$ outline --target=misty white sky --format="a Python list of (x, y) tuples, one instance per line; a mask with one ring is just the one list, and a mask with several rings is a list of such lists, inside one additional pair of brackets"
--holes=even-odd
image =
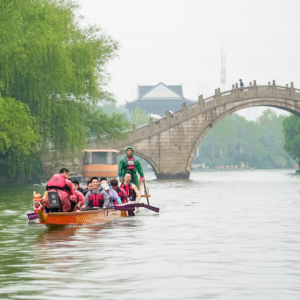
[(222, 46), (222, 40), (227, 57), (227, 78), (226, 89), (230, 89), (232, 85), (242, 78), (246, 86), (256, 78), (258, 84), (266, 84), (275, 78), (277, 84), (284, 85), (293, 81), (296, 88), (300, 88), (300, 42), (299, 37), (300, 19), (299, 15), (300, 7), (300, 0), (254, 0), (250, 1), (224, 0), (150, 0), (78, 0), (81, 7), (81, 13), (85, 18), (82, 23), (96, 24), (120, 43), (119, 57), (109, 64), (108, 70), (111, 75), (111, 80), (108, 90), (114, 93), (119, 103), (135, 100), (136, 96), (137, 84), (144, 85), (155, 85), (160, 82), (171, 85), (182, 84), (185, 97), (196, 101), (199, 94), (203, 94), (205, 98), (211, 96), (216, 88), (221, 87), (220, 78), (220, 53)]

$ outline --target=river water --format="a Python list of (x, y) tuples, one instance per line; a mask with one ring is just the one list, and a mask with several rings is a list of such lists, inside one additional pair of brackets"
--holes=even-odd
[(0, 299), (197, 299), (300, 299), (300, 176), (295, 175), (294, 170), (260, 170), (248, 171), (228, 170), (226, 171), (208, 171), (192, 173), (190, 180), (157, 181), (153, 173), (145, 173), (151, 196), (151, 204), (162, 209), (159, 214), (141, 209), (136, 217), (124, 218), (106, 224), (50, 230), (35, 222), (27, 223), (26, 213), (31, 212), (32, 189), (42, 191), (43, 187), (15, 188), (2, 188), (0, 194)]

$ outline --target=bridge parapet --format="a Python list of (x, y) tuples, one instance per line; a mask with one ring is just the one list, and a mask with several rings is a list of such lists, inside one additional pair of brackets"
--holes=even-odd
[(183, 102), (182, 109), (171, 115), (169, 112), (166, 112), (166, 116), (160, 119), (155, 121), (150, 117), (149, 123), (137, 128), (133, 125), (132, 133), (130, 139), (126, 142), (138, 140), (146, 137), (147, 136), (156, 134), (165, 130), (169, 127), (177, 124), (188, 118), (190, 118), (197, 114), (210, 110), (218, 105), (251, 98), (255, 97), (259, 98), (272, 97), (276, 98), (279, 97), (283, 97), (296, 100), (300, 100), (300, 89), (295, 89), (293, 83), (289, 86), (277, 86), (274, 79), (271, 85), (270, 81), (267, 85), (257, 85), (254, 79), (253, 86), (251, 81), (249, 86), (239, 87), (238, 84), (233, 85), (232, 89), (221, 93), (219, 88), (215, 90), (215, 95), (204, 99), (202, 95), (200, 95), (198, 101), (188, 107)]
[(165, 116), (159, 120), (150, 119), (149, 123), (137, 128), (133, 125), (132, 131), (128, 139), (111, 146), (119, 150), (123, 153), (128, 145), (132, 145), (135, 148), (136, 154), (146, 159), (152, 166), (158, 178), (162, 179), (173, 178), (189, 178), (192, 163), (194, 156), (199, 144), (205, 135), (214, 125), (227, 116), (241, 109), (254, 106), (262, 106), (277, 107), (296, 114), (300, 116), (300, 90), (294, 88), (293, 82), (289, 85), (276, 85), (274, 80), (265, 85), (257, 85), (256, 80), (248, 86), (240, 87), (237, 84), (233, 85), (231, 90), (223, 92), (218, 88), (213, 96), (204, 99), (202, 95), (199, 96), (198, 101), (189, 106), (183, 103), (181, 109), (171, 115), (168, 110)]

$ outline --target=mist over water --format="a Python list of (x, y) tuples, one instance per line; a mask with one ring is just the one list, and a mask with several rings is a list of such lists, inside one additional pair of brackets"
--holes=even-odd
[(25, 216), (31, 210), (32, 190), (42, 191), (42, 188), (4, 188), (0, 193), (0, 299), (7, 299), (132, 299), (300, 299), (300, 273), (299, 269), (300, 253), (299, 217), (300, 205), (300, 176), (296, 175), (293, 170), (228, 170), (226, 171), (214, 171), (192, 172), (190, 180), (178, 180), (158, 181), (152, 173), (145, 174), (151, 197), (151, 204), (161, 208), (160, 215), (142, 209), (136, 217), (120, 219), (110, 223), (89, 226), (67, 227), (62, 229), (50, 230), (37, 223), (28, 223)]

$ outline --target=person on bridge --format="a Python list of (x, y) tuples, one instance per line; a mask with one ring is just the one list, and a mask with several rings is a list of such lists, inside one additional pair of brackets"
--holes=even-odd
[[(77, 202), (77, 199), (72, 182), (68, 179), (69, 174), (69, 170), (65, 168), (62, 168), (59, 173), (60, 174), (54, 174), (53, 176), (48, 182), (46, 186), (46, 190), (49, 191), (57, 191), (58, 193), (61, 205), (61, 210), (65, 212), (68, 212), (73, 211)], [(45, 202), (45, 208), (46, 212), (49, 212), (49, 201), (48, 197), (46, 197)]]
[(129, 146), (126, 150), (127, 155), (120, 160), (118, 167), (118, 172), (120, 180), (121, 181), (123, 181), (124, 175), (128, 173), (131, 174), (131, 181), (139, 190), (139, 182), (138, 178), (137, 173), (141, 176), (143, 182), (144, 181), (145, 181), (144, 175), (141, 164), (140, 163), (138, 159), (133, 156), (134, 152), (133, 148)]
[(244, 90), (243, 86), (244, 88), (244, 84), (242, 80), (242, 79), (239, 80), (240, 84), (240, 91), (243, 91)]

